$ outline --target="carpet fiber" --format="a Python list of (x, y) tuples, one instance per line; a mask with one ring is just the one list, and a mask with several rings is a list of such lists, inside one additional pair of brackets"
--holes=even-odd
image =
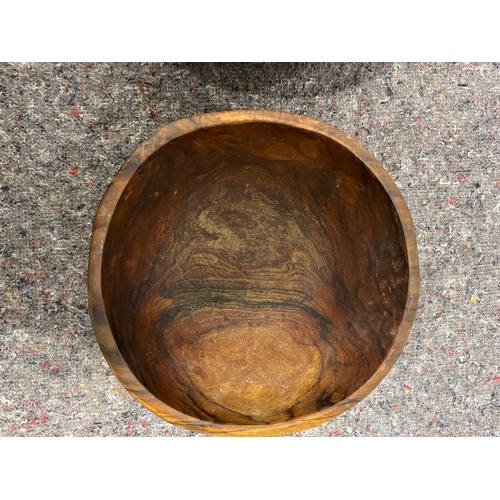
[(330, 123), (358, 140), (384, 165), (402, 192), (415, 222), (422, 278), (419, 311), (405, 350), (391, 372), (369, 396), (330, 423), (296, 434), (300, 436), (491, 436), (500, 434), (500, 138), (500, 64), (358, 64), (336, 63), (242, 64), (38, 64), (0, 64), (0, 74), (0, 436), (188, 436), (197, 435), (166, 423), (145, 409), (122, 388), (104, 360), (92, 330), (87, 307), (86, 272), (93, 217), (103, 193), (120, 166), (140, 142), (171, 121), (196, 114), (234, 109), (270, 109), (302, 114)]

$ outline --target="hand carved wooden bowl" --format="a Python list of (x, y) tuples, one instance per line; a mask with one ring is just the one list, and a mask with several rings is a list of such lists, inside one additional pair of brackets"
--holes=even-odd
[(236, 111), (197, 116), (169, 124), (140, 146), (120, 170), (104, 195), (95, 218), (89, 264), (89, 303), (95, 333), (107, 361), (121, 383), (139, 402), (167, 421), (194, 431), (223, 435), (280, 435), (319, 425), (348, 409), (369, 393), (389, 371), (403, 349), (415, 315), (419, 285), (417, 253), (411, 217), (399, 190), (379, 163), (356, 141), (330, 125), (305, 117), (266, 111)]

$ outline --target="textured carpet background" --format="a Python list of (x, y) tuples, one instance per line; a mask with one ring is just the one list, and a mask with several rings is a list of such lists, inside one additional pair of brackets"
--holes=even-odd
[(392, 371), (366, 399), (328, 424), (296, 434), (306, 436), (488, 436), (500, 434), (500, 227), (500, 64), (207, 64), (0, 64), (0, 436), (130, 436), (189, 436), (194, 434), (161, 421), (127, 394), (112, 374), (99, 350), (88, 316), (86, 289), (87, 262), (93, 217), (103, 193), (117, 170), (138, 144), (167, 122), (199, 113), (242, 108), (279, 110), (311, 116), (336, 126), (356, 138), (381, 161), (403, 193), (413, 217), (418, 239), (422, 281), (419, 312), (406, 348)]

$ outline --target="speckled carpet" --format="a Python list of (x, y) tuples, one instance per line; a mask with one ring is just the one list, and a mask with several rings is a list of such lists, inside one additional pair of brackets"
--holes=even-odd
[(0, 436), (190, 436), (195, 434), (165, 423), (136, 402), (119, 384), (102, 356), (88, 317), (86, 284), (87, 262), (93, 217), (105, 189), (121, 165), (137, 145), (163, 125), (180, 118), (207, 112), (244, 108), (279, 110), (318, 118), (352, 135), (379, 159), (398, 185), (411, 211), (416, 229), (422, 279), (419, 311), (406, 348), (391, 372), (366, 399), (329, 423), (295, 435), (300, 436), (492, 436), (500, 434), (500, 138), (500, 64), (359, 64), (337, 63), (244, 64), (68, 64), (1, 64), (0, 72)]

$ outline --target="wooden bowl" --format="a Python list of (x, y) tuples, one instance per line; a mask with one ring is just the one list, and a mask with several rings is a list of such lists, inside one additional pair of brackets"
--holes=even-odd
[(358, 402), (380, 382), (398, 358), (406, 342), (416, 311), (419, 286), (417, 251), (411, 217), (402, 195), (383, 167), (355, 140), (329, 125), (306, 117), (267, 111), (236, 111), (196, 116), (169, 124), (140, 146), (124, 164), (103, 197), (95, 218), (89, 262), (89, 303), (94, 330), (105, 357), (120, 383), (142, 404), (164, 420), (193, 431), (224, 435), (280, 435), (323, 424)]

